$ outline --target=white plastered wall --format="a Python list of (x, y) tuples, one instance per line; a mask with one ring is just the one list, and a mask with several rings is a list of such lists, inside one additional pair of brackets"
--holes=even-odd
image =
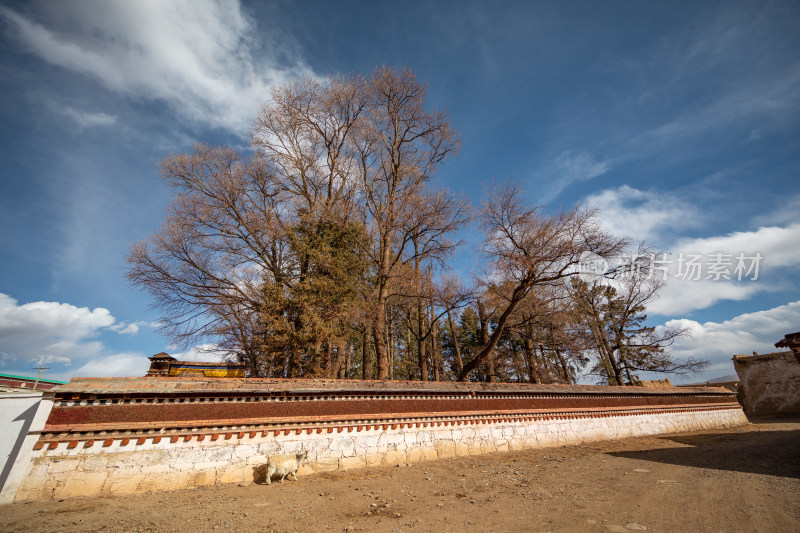
[(310, 462), (299, 471), (301, 475), (315, 472), (383, 465), (404, 464), (449, 457), (573, 444), (637, 436), (740, 426), (748, 422), (740, 408), (730, 408), (621, 415), (600, 414), (589, 418), (556, 418), (545, 420), (493, 422), (422, 427), (413, 424), (393, 429), (351, 427), (330, 432), (296, 432), (250, 436), (199, 440), (146, 439), (142, 444), (117, 440), (107, 446), (77, 447), (70, 448), (63, 442), (54, 449), (44, 448), (34, 452), (27, 477), (17, 493), (16, 500), (123, 494), (182, 489), (225, 483), (253, 483), (256, 469), (272, 454), (290, 454), (305, 450)]

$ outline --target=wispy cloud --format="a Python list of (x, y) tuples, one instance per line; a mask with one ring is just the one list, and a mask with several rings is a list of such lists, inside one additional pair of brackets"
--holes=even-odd
[(113, 115), (109, 115), (105, 113), (97, 112), (93, 112), (77, 110), (68, 106), (66, 106), (60, 109), (61, 114), (62, 114), (74, 121), (77, 126), (81, 129), (102, 126), (109, 126), (115, 124), (117, 121), (117, 117)]
[[(772, 79), (757, 79), (724, 94), (720, 94), (718, 98), (702, 107), (686, 111), (676, 118), (660, 125), (638, 137), (636, 142), (645, 145), (653, 145), (654, 148), (680, 140), (696, 137), (712, 130), (718, 130), (743, 123), (749, 124), (749, 128), (745, 128), (749, 139), (757, 139), (775, 123), (782, 123), (790, 115), (796, 115), (800, 107), (800, 64), (793, 68), (782, 72)], [(758, 135), (752, 136), (753, 127), (759, 131)]]
[(578, 152), (564, 151), (542, 169), (536, 172), (536, 179), (542, 183), (549, 183), (549, 186), (541, 198), (542, 202), (548, 202), (555, 198), (568, 187), (573, 184), (587, 181), (607, 173), (611, 169), (608, 161), (599, 160), (586, 152)]
[(745, 143), (766, 139), (769, 135), (794, 130), (800, 115), (800, 62), (793, 52), (798, 46), (797, 32), (790, 22), (798, 16), (796, 7), (740, 3), (723, 9), (700, 8), (707, 16), (696, 18), (694, 22), (665, 30), (641, 49), (622, 51), (595, 65), (600, 90), (593, 85), (577, 98), (564, 102), (549, 150), (554, 154), (563, 150), (566, 138), (576, 152), (603, 153), (603, 160), (612, 162), (615, 171), (624, 172), (627, 163), (645, 161), (659, 165), (695, 159), (715, 150), (728, 150), (732, 141)]
[[(0, 13), (10, 24), (19, 40), (32, 53), (50, 63), (93, 78), (110, 90), (128, 96), (163, 101), (187, 120), (243, 133), (249, 128), (259, 106), (268, 98), (270, 88), (292, 77), (314, 75), (298, 53), (263, 27), (259, 33), (237, 0), (218, 1), (200, 0), (109, 2), (99, 0), (50, 4), (47, 9), (33, 15), (23, 14), (6, 7), (0, 7)], [(101, 117), (83, 116), (84, 120), (97, 120)]]

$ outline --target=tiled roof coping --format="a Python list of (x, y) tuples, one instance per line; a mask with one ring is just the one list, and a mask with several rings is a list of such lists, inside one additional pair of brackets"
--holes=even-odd
[(52, 389), (53, 392), (112, 393), (251, 393), (290, 392), (295, 394), (329, 392), (352, 393), (408, 392), (431, 393), (483, 392), (512, 393), (577, 394), (637, 394), (641, 395), (686, 394), (731, 394), (723, 387), (672, 387), (658, 388), (582, 385), (466, 382), (379, 381), (367, 380), (293, 379), (229, 378), (173, 377), (87, 378), (72, 378), (68, 384)]

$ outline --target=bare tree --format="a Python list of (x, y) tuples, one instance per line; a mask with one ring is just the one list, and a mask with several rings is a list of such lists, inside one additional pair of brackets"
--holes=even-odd
[(578, 278), (572, 279), (571, 290), (574, 306), (591, 339), (598, 358), (597, 371), (613, 385), (634, 384), (634, 372), (643, 371), (682, 374), (699, 371), (707, 366), (707, 362), (693, 358), (677, 361), (665, 350), (679, 337), (688, 336), (688, 330), (681, 328), (664, 328), (658, 331), (654, 327), (646, 326), (646, 308), (664, 287), (665, 281), (649, 271), (646, 259), (650, 254), (641, 247), (632, 264), (613, 280), (599, 279), (588, 281)]
[(128, 280), (151, 293), (163, 314), (161, 331), (181, 343), (206, 336), (218, 336), (227, 332), (248, 329), (260, 307), (263, 273), (280, 274), (284, 251), (276, 216), (278, 193), (272, 176), (259, 158), (242, 159), (233, 149), (201, 146), (190, 154), (171, 156), (162, 162), (162, 177), (178, 191), (162, 229), (147, 240), (134, 245), (128, 258)]
[[(358, 183), (353, 181), (351, 166), (357, 164), (349, 135), (367, 103), (362, 80), (356, 77), (332, 78), (327, 88), (311, 81), (298, 81), (274, 90), (272, 102), (261, 111), (252, 137), (259, 154), (243, 159), (234, 149), (200, 146), (191, 154), (169, 156), (162, 164), (162, 177), (175, 188), (177, 193), (162, 229), (148, 240), (134, 246), (130, 254), (128, 278), (151, 293), (162, 312), (163, 333), (184, 344), (209, 336), (250, 362), (251, 372), (258, 370), (256, 343), (246, 336), (264, 334), (265, 286), (282, 299), (310, 278), (311, 247), (292, 237), (302, 232), (307, 244), (322, 241), (332, 226), (350, 227)], [(290, 374), (299, 375), (302, 345), (296, 347), (290, 357)], [(295, 315), (289, 322), (299, 338), (305, 338), (303, 316)], [(316, 265), (321, 262), (317, 252)]]
[[(151, 293), (162, 312), (163, 333), (184, 344), (211, 336), (249, 363), (252, 372), (274, 371), (292, 376), (340, 369), (343, 338), (361, 328), (366, 315), (376, 354), (378, 379), (387, 379), (389, 370), (386, 340), (386, 310), (392, 284), (401, 266), (443, 259), (454, 245), (446, 236), (462, 223), (466, 205), (446, 193), (429, 193), (425, 188), (441, 162), (457, 150), (459, 142), (443, 113), (424, 110), (424, 88), (410, 71), (381, 67), (368, 80), (358, 76), (335, 76), (325, 85), (305, 79), (277, 88), (259, 115), (251, 138), (258, 154), (246, 159), (230, 148), (199, 147), (191, 154), (169, 156), (162, 164), (162, 174), (177, 193), (161, 231), (131, 248), (128, 279)], [(355, 278), (367, 279), (366, 267), (375, 283), (367, 296)], [(365, 365), (369, 349), (359, 341)], [(255, 344), (249, 336), (261, 336), (266, 341)], [(341, 257), (353, 261), (352, 269), (342, 263)], [(368, 315), (356, 308), (370, 306)], [(361, 297), (360, 306), (349, 305)]]
[(577, 369), (583, 367), (587, 361), (583, 353), (585, 346), (583, 337), (575, 332), (576, 315), (568, 292), (562, 284), (538, 286), (526, 296), (509, 319), (507, 327), (519, 337), (523, 347), (523, 360), (529, 381), (533, 383), (572, 383)]
[(597, 222), (595, 212), (578, 207), (552, 215), (544, 214), (541, 209), (525, 207), (518, 187), (510, 182), (491, 188), (480, 213), (481, 226), (486, 236), (485, 249), (490, 259), (491, 271), (487, 273), (487, 291), (504, 303), (498, 308), (494, 330), (474, 358), (463, 367), (459, 380), (467, 380), (470, 372), (489, 357), (504, 331), (509, 318), (520, 303), (535, 287), (560, 283), (578, 273), (577, 266), (588, 256), (611, 258), (621, 253), (628, 244), (627, 240), (610, 236)]
[(418, 220), (418, 199), (424, 196), (424, 188), (445, 158), (457, 151), (460, 141), (450, 126), (443, 112), (430, 112), (424, 109), (425, 86), (417, 81), (413, 73), (407, 69), (397, 70), (385, 66), (378, 69), (368, 81), (370, 103), (367, 118), (360, 123), (358, 146), (360, 158), (359, 172), (363, 190), (363, 201), (373, 238), (373, 246), (370, 252), (374, 268), (375, 281), (372, 300), (374, 316), (372, 331), (377, 357), (378, 379), (387, 379), (389, 374), (389, 361), (385, 337), (386, 323), (386, 306), (391, 293), (391, 284), (397, 267), (404, 259), (411, 239), (407, 229), (416, 226), (411, 221)]

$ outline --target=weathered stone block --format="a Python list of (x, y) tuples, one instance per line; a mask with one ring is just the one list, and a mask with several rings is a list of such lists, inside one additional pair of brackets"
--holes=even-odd
[(142, 476), (142, 480), (137, 488), (137, 492), (151, 492), (173, 490), (178, 490), (188, 488), (190, 484), (194, 482), (195, 476), (190, 473), (178, 472), (174, 472), (167, 474)]
[(67, 498), (81, 496), (95, 496), (100, 494), (104, 484), (108, 478), (108, 474), (104, 472), (85, 472), (81, 473), (75, 472), (66, 479), (63, 486), (57, 488), (53, 495), (56, 498)]
[(144, 479), (143, 476), (137, 474), (121, 477), (109, 478), (104, 485), (102, 493), (105, 494), (111, 495), (132, 494), (136, 492), (140, 482)]
[(277, 441), (273, 440), (274, 441), (269, 441), (263, 442), (258, 445), (258, 453), (262, 455), (267, 456), (281, 453), (281, 445)]
[(167, 463), (156, 463), (154, 464), (146, 464), (141, 466), (141, 473), (146, 476), (150, 475), (154, 475), (165, 474), (170, 472), (170, 465)]
[(456, 449), (455, 442), (449, 441), (444, 441), (437, 444), (435, 448), (438, 456), (440, 458), (452, 457), (456, 455)]
[(423, 455), (421, 448), (415, 448), (407, 450), (406, 455), (408, 459), (408, 462), (412, 463), (416, 463), (422, 461)]
[(344, 470), (354, 468), (362, 468), (366, 466), (366, 462), (365, 458), (361, 457), (343, 457), (339, 459), (339, 467)]
[(390, 452), (386, 452), (381, 459), (381, 464), (385, 465), (389, 465), (404, 464), (408, 462), (408, 457), (405, 452), (395, 451)]
[(339, 467), (339, 459), (334, 457), (329, 457), (325, 458), (321, 458), (317, 460), (310, 465), (315, 471), (328, 471), (337, 470)]
[(216, 481), (216, 472), (213, 470), (206, 470), (195, 473), (190, 484), (191, 486), (198, 487), (214, 485)]
[(236, 458), (242, 459), (250, 457), (256, 455), (257, 451), (257, 447), (250, 445), (239, 445), (234, 449), (233, 456)]

